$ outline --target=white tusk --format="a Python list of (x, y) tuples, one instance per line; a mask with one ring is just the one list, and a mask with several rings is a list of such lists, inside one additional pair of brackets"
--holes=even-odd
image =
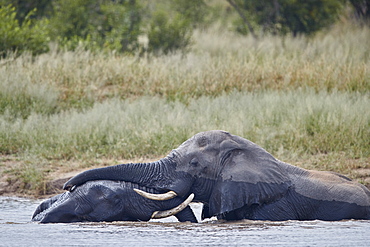
[(190, 194), (188, 198), (182, 203), (176, 207), (168, 210), (162, 211), (156, 211), (152, 214), (151, 218), (154, 219), (159, 219), (167, 217), (174, 215), (175, 215), (180, 212), (188, 206), (193, 199), (194, 198), (194, 194)]
[(150, 193), (137, 189), (134, 188), (133, 190), (140, 195), (146, 198), (153, 200), (160, 200), (158, 201), (168, 200), (173, 198), (177, 196), (176, 192), (172, 191), (166, 192), (168, 193), (160, 194), (154, 194)]

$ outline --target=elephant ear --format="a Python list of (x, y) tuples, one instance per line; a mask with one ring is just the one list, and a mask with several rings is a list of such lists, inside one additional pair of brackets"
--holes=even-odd
[(229, 212), (244, 206), (259, 205), (265, 204), (277, 200), (286, 194), (291, 183), (288, 177), (284, 174), (284, 170), (281, 166), (283, 163), (277, 160), (270, 154), (260, 147), (253, 143), (248, 141), (242, 148), (235, 149), (229, 152), (224, 162), (222, 171), (212, 191), (209, 203), (209, 215), (214, 216)]

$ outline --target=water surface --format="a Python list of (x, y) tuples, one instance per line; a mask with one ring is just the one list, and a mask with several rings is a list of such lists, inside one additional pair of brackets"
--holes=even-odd
[[(315, 221), (287, 221), (277, 222), (244, 220), (236, 222), (221, 222), (212, 219), (198, 224), (190, 223), (178, 223), (174, 217), (148, 222), (124, 222), (102, 223), (44, 224), (30, 222), (33, 212), (41, 201), (21, 198), (7, 197), (0, 197), (0, 246), (370, 246), (370, 221), (355, 221), (351, 220), (335, 222)], [(200, 203), (192, 206), (198, 218), (201, 210)]]

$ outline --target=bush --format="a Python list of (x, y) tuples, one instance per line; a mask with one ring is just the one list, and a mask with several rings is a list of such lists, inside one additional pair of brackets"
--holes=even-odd
[(17, 20), (22, 24), (29, 12), (33, 11), (32, 19), (40, 19), (49, 15), (51, 10), (52, 4), (53, 1), (47, 0), (26, 0), (28, 1), (20, 0), (0, 0), (0, 6), (5, 6), (10, 4), (14, 7), (16, 8), (17, 12), (16, 16)]
[(30, 12), (25, 18), (21, 26), (16, 18), (16, 9), (11, 5), (6, 6), (1, 6), (0, 9), (0, 56), (5, 57), (8, 52), (14, 52), (21, 53), (25, 51), (29, 51), (33, 54), (39, 54), (48, 51), (49, 36), (46, 28), (47, 20), (37, 21), (33, 21), (29, 18), (34, 14), (35, 10)]
[[(272, 1), (268, 0), (255, 0), (249, 1), (239, 0), (238, 6), (246, 11), (246, 16), (250, 17), (251, 21), (262, 29), (263, 31), (278, 34), (278, 33), (285, 34), (291, 32), (295, 36), (300, 33), (309, 34), (313, 33), (334, 23), (344, 6), (344, 0), (313, 0), (309, 1), (301, 0), (276, 0)], [(243, 34), (246, 29), (240, 27), (240, 23), (237, 23), (237, 31), (241, 30)]]
[(154, 13), (149, 29), (148, 34), (149, 43), (148, 46), (148, 50), (157, 54), (167, 54), (178, 50), (185, 51), (191, 42), (192, 29), (189, 21), (181, 16), (180, 14), (176, 14), (172, 20), (167, 13), (162, 11), (158, 11)]
[(115, 1), (115, 2), (104, 0), (99, 1), (91, 0), (57, 0), (54, 5), (54, 14), (50, 21), (50, 28), (56, 41), (69, 50), (73, 50), (81, 46), (91, 50), (105, 49), (110, 50), (115, 50), (121, 52), (130, 52), (136, 49), (138, 43), (137, 38), (140, 33), (140, 27), (141, 17), (139, 12), (140, 6), (134, 1)]
[(110, 3), (102, 6), (102, 12), (105, 16), (104, 20), (102, 24), (102, 32), (99, 37), (104, 37), (103, 45), (110, 50), (127, 51), (131, 51), (135, 50), (138, 46), (138, 36), (140, 35), (141, 17), (139, 12), (140, 6), (136, 5), (134, 0), (130, 2), (134, 2), (130, 4), (118, 4)]
[(181, 0), (172, 0), (171, 3), (171, 7), (185, 18), (190, 21), (193, 27), (201, 27), (205, 24), (207, 15), (208, 15), (210, 7), (208, 7), (206, 3), (202, 0), (189, 0), (185, 1)]

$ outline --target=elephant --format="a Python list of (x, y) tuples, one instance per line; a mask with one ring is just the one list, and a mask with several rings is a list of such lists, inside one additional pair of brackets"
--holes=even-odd
[[(87, 181), (101, 179), (127, 181), (160, 191), (166, 200), (175, 196), (185, 197), (192, 193), (194, 194), (194, 201), (203, 203), (202, 219), (215, 216), (219, 219), (230, 220), (239, 220), (243, 219), (279, 221), (288, 220), (322, 220), (333, 221), (345, 219), (370, 219), (370, 191), (364, 186), (342, 175), (332, 172), (308, 170), (278, 160), (260, 146), (248, 140), (221, 130), (212, 130), (196, 134), (171, 152), (165, 157), (151, 163), (130, 163), (87, 170), (73, 177), (64, 184), (63, 188), (71, 191)], [(142, 195), (148, 198), (153, 198), (151, 194), (136, 190)]]
[(52, 197), (46, 200), (39, 205), (32, 216), (32, 221), (36, 221), (42, 223), (60, 223), (83, 222), (99, 222), (103, 221), (107, 222), (118, 221), (147, 221), (153, 218), (163, 218), (173, 215), (181, 222), (189, 221), (190, 222), (198, 222), (192, 210), (188, 205), (191, 201), (194, 195), (190, 195), (185, 201), (180, 197), (176, 197), (170, 200), (163, 201), (147, 199), (134, 192), (134, 189), (145, 190), (152, 193), (158, 193), (157, 191), (128, 182), (122, 181), (97, 180), (85, 183), (72, 191), (68, 191)]

